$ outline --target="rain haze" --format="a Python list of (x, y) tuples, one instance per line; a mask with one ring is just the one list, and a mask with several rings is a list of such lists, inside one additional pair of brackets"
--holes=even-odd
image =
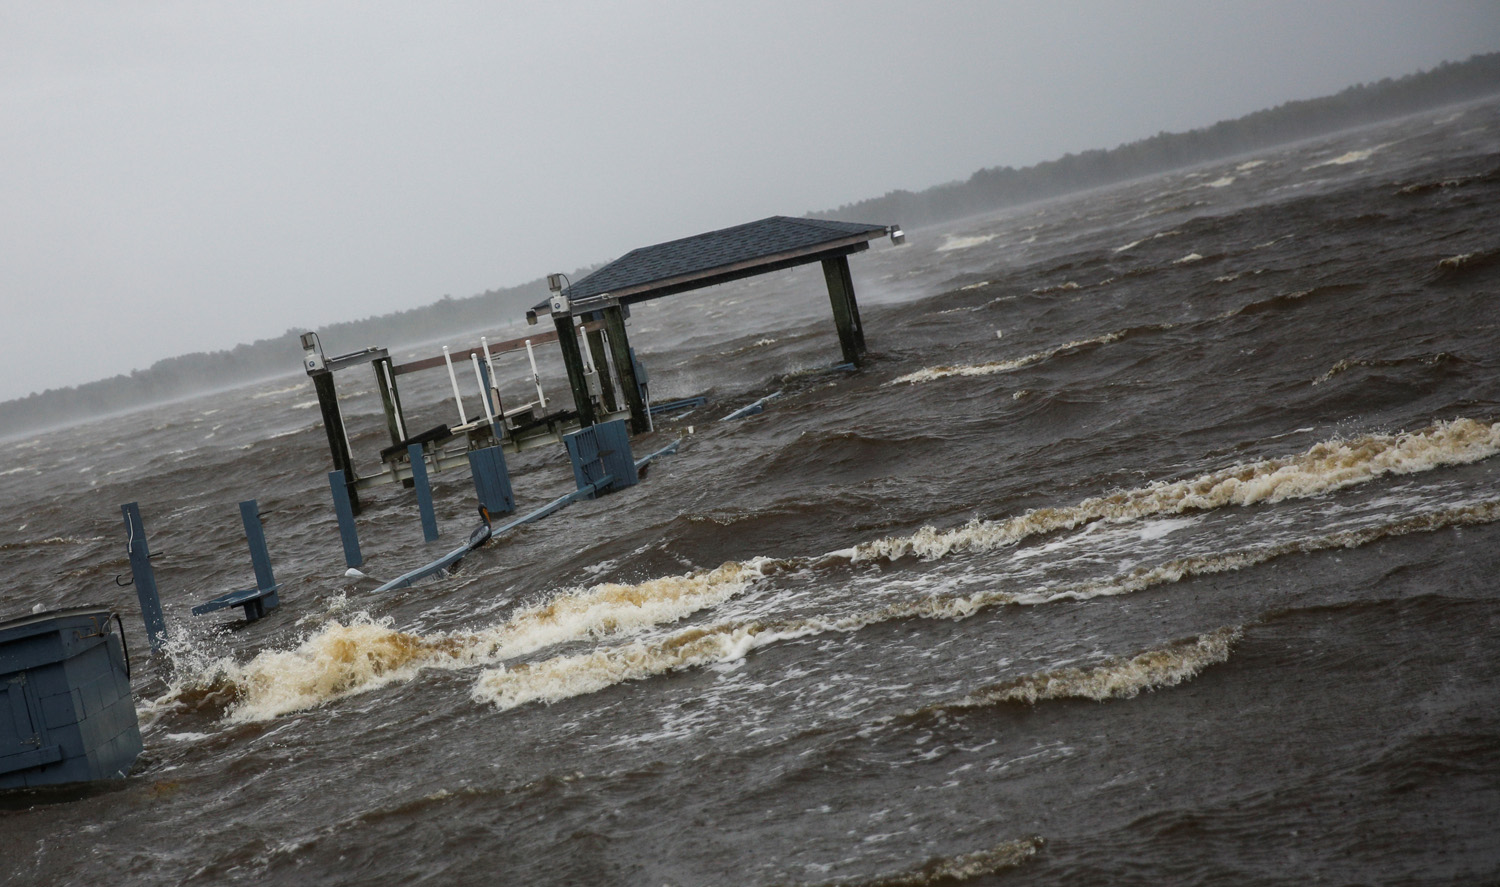
[(1404, 74), (1500, 48), (1500, 5), (1493, 2), (1324, 2), (863, 3), (235, 4), (160, 3), (111, 5), (0, 3), (0, 278), (5, 306), (0, 338), (0, 401), (127, 372), (180, 353), (217, 350), (299, 329), (420, 306), (611, 259), (635, 247), (777, 214), (798, 215), (901, 189), (919, 190), (995, 165), (1024, 166), (1065, 154), (1203, 126), (1281, 103)]

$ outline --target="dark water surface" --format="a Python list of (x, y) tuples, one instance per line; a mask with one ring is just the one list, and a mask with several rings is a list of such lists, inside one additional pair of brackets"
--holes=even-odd
[[(1494, 883), (1500, 876), (1500, 371), (1500, 102), (1465, 106), (927, 231), (852, 259), (873, 359), (859, 374), (817, 373), (839, 352), (816, 266), (642, 306), (631, 322), (659, 400), (704, 393), (711, 403), (636, 440), (638, 454), (684, 435), (680, 454), (657, 463), (642, 484), (534, 524), (469, 557), (460, 573), (375, 597), (372, 581), (346, 577), (326, 487), (327, 451), (311, 385), (300, 375), (39, 436), (10, 437), (0, 480), (0, 616), (99, 601), (126, 611), (146, 751), (128, 781), (91, 792), (8, 795), (0, 807), (0, 878), (15, 884), (365, 884)], [(369, 575), (388, 579), (458, 544), (474, 515), (467, 472), (436, 476), (443, 540), (424, 545), (411, 495), (389, 486), (371, 495), (361, 525)], [(251, 627), (188, 615), (192, 604), (252, 581), (234, 502), (259, 498), (284, 605)], [(131, 590), (118, 505), (141, 502), (175, 641), (171, 656), (150, 661)], [(510, 460), (520, 508), (536, 507), (573, 485), (559, 446)], [(358, 371), (341, 375), (354, 448), (368, 459), (385, 436), (373, 387)], [(404, 390), (415, 428), (453, 419), (443, 377)], [(764, 414), (728, 424), (716, 417), (778, 390)], [(507, 393), (523, 396), (524, 360), (506, 360)], [(551, 395), (565, 396), (555, 358), (546, 355)]]

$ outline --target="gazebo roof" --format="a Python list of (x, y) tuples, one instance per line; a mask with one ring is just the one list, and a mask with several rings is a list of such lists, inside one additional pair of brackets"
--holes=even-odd
[[(786, 268), (845, 255), (868, 248), (868, 241), (887, 235), (890, 229), (883, 225), (775, 216), (764, 219), (634, 250), (570, 286), (567, 294), (577, 310), (590, 310), (589, 301), (606, 297), (624, 304), (644, 301)], [(547, 310), (546, 302), (537, 306), (538, 312)]]

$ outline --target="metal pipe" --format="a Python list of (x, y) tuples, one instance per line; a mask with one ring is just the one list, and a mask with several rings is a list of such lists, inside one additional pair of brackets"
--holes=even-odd
[(493, 425), (495, 421), (494, 410), (486, 391), (486, 387), (481, 370), (479, 360), (477, 355), (471, 354), (471, 361), (476, 381), (482, 394), (482, 398), (486, 417), (489, 423)]
[(546, 399), (541, 386), (537, 365), (531, 339), (526, 339), (525, 344), (540, 407), (546, 409)]
[(782, 395), (783, 391), (779, 390), (734, 411), (724, 417), (719, 421), (729, 421), (760, 413), (764, 408), (765, 403)]
[(459, 425), (467, 425), (468, 421), (463, 406), (461, 396), (453, 366), (449, 347), (445, 345), (442, 349), (460, 420)]
[(489, 391), (493, 393), (494, 409), (503, 419), (503, 402), (499, 392), (497, 377), (493, 365), (492, 357), (486, 337), (481, 337), (481, 345), (490, 382)]

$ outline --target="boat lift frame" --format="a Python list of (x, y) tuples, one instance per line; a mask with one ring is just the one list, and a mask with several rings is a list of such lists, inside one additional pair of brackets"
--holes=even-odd
[[(479, 346), (455, 351), (444, 345), (441, 355), (395, 364), (386, 348), (373, 347), (333, 357), (325, 357), (318, 334), (311, 332), (301, 335), (305, 371), (313, 381), (335, 471), (342, 471), (353, 512), (360, 512), (359, 491), (390, 483), (411, 484), (413, 475), (408, 455), (411, 444), (420, 444), (427, 463), (435, 473), (468, 465), (468, 451), (499, 445), (505, 452), (516, 453), (560, 442), (566, 433), (581, 426), (577, 409), (546, 412), (547, 402), (537, 370), (534, 347), (559, 339), (558, 333), (546, 332), (491, 344), (485, 337)], [(381, 451), (381, 470), (362, 474), (356, 468), (334, 381), (335, 372), (368, 363), (373, 369), (391, 445)], [(415, 433), (407, 425), (397, 380), (403, 375), (440, 368), (447, 370), (460, 421)], [(496, 357), (526, 351), (538, 399), (506, 409), (496, 385), (493, 361)], [(482, 411), (471, 419), (464, 407), (455, 364), (470, 364), (481, 394)], [(617, 412), (604, 405), (605, 418), (613, 418)], [(449, 448), (456, 440), (462, 446)]]

